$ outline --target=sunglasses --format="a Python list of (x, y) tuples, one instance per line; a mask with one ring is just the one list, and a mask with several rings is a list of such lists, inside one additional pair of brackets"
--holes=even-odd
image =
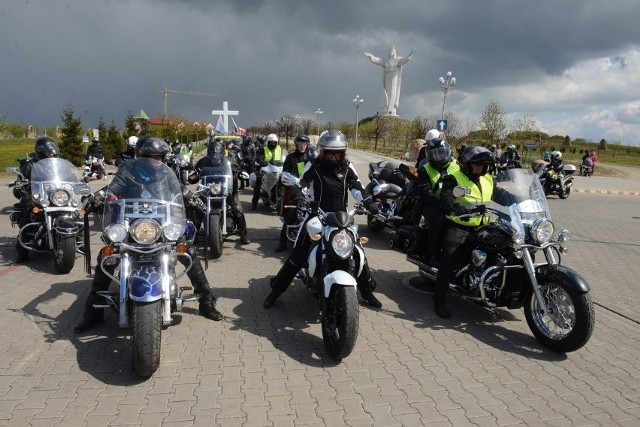
[(341, 153), (337, 151), (326, 151), (324, 155), (326, 156), (324, 157), (331, 157), (336, 158), (340, 157), (340, 155)]

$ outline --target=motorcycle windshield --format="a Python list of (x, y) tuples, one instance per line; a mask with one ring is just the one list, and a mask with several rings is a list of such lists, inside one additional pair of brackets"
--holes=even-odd
[(200, 181), (201, 185), (208, 187), (216, 183), (220, 184), (221, 183), (225, 185), (225, 192), (232, 188), (232, 170), (230, 161), (221, 153), (216, 153), (208, 156), (202, 163), (200, 167)]
[(47, 194), (58, 189), (63, 189), (75, 195), (89, 195), (91, 191), (88, 185), (80, 180), (76, 174), (76, 168), (70, 161), (60, 158), (45, 158), (34, 163), (31, 172), (31, 188), (34, 199), (41, 197), (46, 198)]
[(523, 224), (530, 224), (535, 220), (541, 218), (551, 219), (551, 215), (544, 191), (537, 175), (531, 171), (523, 169), (511, 169), (499, 174), (495, 179), (496, 183), (496, 190), (493, 201), (499, 206), (493, 206), (510, 216), (513, 222)]
[(186, 220), (182, 191), (180, 184), (172, 169), (161, 162), (150, 158), (140, 158), (122, 163), (106, 190), (103, 224), (105, 226), (115, 223), (130, 224), (137, 219), (144, 218), (154, 219), (163, 227), (169, 224), (181, 224), (185, 228)]

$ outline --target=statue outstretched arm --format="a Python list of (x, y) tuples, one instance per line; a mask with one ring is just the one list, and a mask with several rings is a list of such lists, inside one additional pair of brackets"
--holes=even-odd
[(399, 66), (405, 65), (411, 58), (413, 54), (414, 51), (413, 50), (405, 57), (403, 57), (399, 58), (398, 65)]
[(371, 62), (376, 65), (384, 66), (384, 64), (381, 59), (373, 55), (369, 52), (365, 52), (364, 55), (368, 57)]

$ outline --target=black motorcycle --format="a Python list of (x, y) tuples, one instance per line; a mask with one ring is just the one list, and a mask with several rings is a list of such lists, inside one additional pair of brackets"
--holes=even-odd
[(576, 167), (573, 165), (567, 164), (569, 165), (563, 165), (562, 169), (558, 172), (551, 167), (543, 167), (540, 172), (540, 179), (545, 195), (557, 195), (561, 199), (565, 199), (570, 196), (573, 180), (572, 175), (576, 172)]
[[(82, 197), (91, 194), (89, 186), (75, 175), (75, 166), (67, 160), (60, 158), (45, 158), (34, 163), (31, 172), (30, 196), (33, 207), (30, 216), (30, 222), (21, 228), (18, 235), (19, 244), (30, 251), (51, 254), (55, 268), (58, 273), (65, 274), (71, 271), (75, 263), (76, 251), (82, 252), (89, 245), (87, 233), (83, 233), (84, 227)], [(16, 224), (23, 212), (13, 211), (10, 217), (12, 224)]]
[[(415, 169), (404, 164), (398, 165), (387, 160), (378, 162), (370, 162), (369, 167), (369, 181), (365, 189), (372, 195), (373, 199), (379, 205), (379, 214), (367, 214), (367, 226), (371, 232), (378, 233), (387, 228), (394, 230), (405, 224), (411, 223), (412, 212), (416, 203), (418, 195), (415, 191), (414, 183), (417, 178), (417, 174)], [(357, 206), (364, 210), (364, 206)]]
[[(474, 215), (491, 217), (489, 223), (476, 228), (467, 240), (465, 246), (468, 261), (455, 271), (449, 290), (461, 297), (490, 308), (501, 307), (516, 309), (523, 307), (528, 326), (541, 344), (555, 351), (562, 352), (574, 351), (585, 345), (591, 336), (595, 325), (594, 307), (589, 293), (590, 289), (585, 279), (572, 269), (561, 264), (561, 255), (567, 252), (565, 245), (570, 238), (570, 231), (563, 229), (556, 233), (544, 192), (537, 176), (531, 172), (520, 169), (513, 169), (502, 173), (496, 179), (497, 188), (494, 200), (489, 206), (476, 206)], [(418, 266), (420, 276), (434, 282), (438, 273), (437, 267), (425, 263), (418, 252), (424, 242), (418, 241), (393, 249), (408, 250), (407, 260)], [(458, 187), (453, 191), (456, 197), (470, 194), (469, 188)], [(425, 237), (416, 232), (419, 239)]]

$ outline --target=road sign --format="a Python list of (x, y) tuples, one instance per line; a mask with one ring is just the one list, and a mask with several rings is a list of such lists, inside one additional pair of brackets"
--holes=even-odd
[(436, 128), (440, 131), (447, 131), (448, 129), (448, 127), (447, 120), (438, 120)]

